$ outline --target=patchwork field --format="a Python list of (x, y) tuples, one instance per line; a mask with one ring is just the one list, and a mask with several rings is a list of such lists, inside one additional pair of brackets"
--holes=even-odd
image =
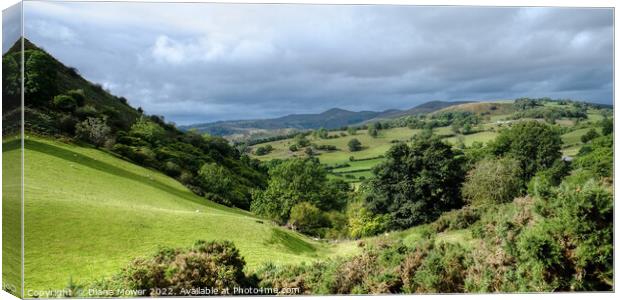
[[(338, 150), (328, 151), (315, 151), (315, 155), (321, 163), (333, 167), (330, 176), (334, 178), (340, 178), (353, 183), (361, 181), (372, 176), (371, 168), (383, 161), (382, 156), (397, 142), (406, 142), (423, 130), (400, 127), (380, 130), (378, 136), (373, 138), (364, 130), (358, 130), (354, 136), (342, 131), (330, 131), (329, 135), (335, 137), (327, 139), (316, 138), (311, 135), (307, 137), (311, 143), (319, 145), (334, 145)], [(455, 111), (464, 111), (482, 114), (483, 122), (477, 126), (475, 132), (467, 135), (455, 134), (450, 126), (433, 128), (433, 133), (443, 137), (444, 141), (456, 146), (471, 147), (476, 141), (485, 144), (493, 140), (502, 128), (509, 127), (512, 122), (532, 120), (544, 122), (544, 119), (522, 118), (516, 121), (512, 117), (515, 111), (510, 101), (471, 103), (452, 106), (438, 111), (432, 114)], [(585, 122), (590, 125), (583, 128), (570, 131), (562, 136), (564, 146), (562, 150), (563, 154), (571, 156), (576, 155), (581, 147), (582, 143), (580, 139), (590, 128), (596, 127), (596, 122), (602, 120), (604, 111), (597, 109), (590, 109), (587, 114), (588, 118)], [(285, 139), (252, 146), (255, 150), (258, 146), (271, 145), (274, 149), (266, 155), (253, 156), (263, 161), (307, 156), (302, 149), (295, 152), (288, 150), (293, 143), (293, 139)], [(362, 145), (362, 150), (354, 152), (349, 151), (347, 144), (353, 138), (358, 139)], [(567, 118), (560, 118), (555, 121), (558, 126), (569, 128), (575, 127), (575, 121)], [(562, 105), (553, 102), (543, 104), (547, 106), (561, 107)]]

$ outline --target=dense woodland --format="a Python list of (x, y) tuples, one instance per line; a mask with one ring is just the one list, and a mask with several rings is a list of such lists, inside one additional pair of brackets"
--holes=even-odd
[[(492, 142), (456, 146), (446, 142), (432, 129), (449, 126), (454, 134), (467, 135), (476, 132), (488, 116), (484, 113), (458, 111), (404, 116), (348, 128), (320, 129), (281, 137), (291, 139), (288, 151), (302, 154), (297, 157), (260, 161), (252, 156), (267, 155), (274, 148), (269, 144), (256, 145), (252, 151), (247, 144), (233, 145), (223, 138), (182, 131), (159, 116), (150, 116), (128, 105), (125, 98), (112, 96), (101, 87), (82, 79), (77, 70), (66, 67), (42, 50), (26, 41), (25, 108), (26, 132), (99, 148), (137, 164), (158, 170), (174, 178), (205, 199), (247, 210), (274, 223), (329, 242), (359, 239), (362, 254), (307, 264), (275, 265), (269, 264), (250, 272), (244, 268), (245, 261), (231, 242), (201, 242), (187, 249), (163, 249), (152, 257), (138, 258), (112, 278), (92, 283), (96, 287), (118, 287), (138, 289), (168, 288), (177, 293), (184, 288), (201, 286), (299, 287), (303, 293), (315, 294), (605, 290), (613, 290), (613, 120), (607, 114), (599, 121), (588, 123), (592, 130), (580, 137), (583, 145), (574, 157), (563, 157), (561, 136), (567, 129), (555, 123), (564, 118), (586, 123), (588, 109), (600, 106), (576, 101), (522, 98), (510, 103), (498, 104), (491, 111), (511, 106), (513, 122), (499, 130)], [(330, 167), (316, 157), (321, 151), (336, 151), (336, 147), (314, 144), (310, 140), (352, 136), (347, 148), (352, 153), (366, 146), (353, 137), (359, 129), (373, 137), (388, 129), (402, 127), (423, 130), (406, 141), (395, 141), (372, 170), (372, 176), (354, 186), (342, 179), (330, 176)], [(3, 95), (8, 100), (3, 105), (5, 121), (18, 116), (19, 77), (4, 76)], [(437, 235), (450, 230), (469, 230), (475, 242), (465, 244), (436, 241)], [(3, 74), (18, 74), (19, 51), (11, 51), (3, 57)], [(413, 245), (406, 245), (396, 237), (398, 231), (417, 229), (423, 238)]]

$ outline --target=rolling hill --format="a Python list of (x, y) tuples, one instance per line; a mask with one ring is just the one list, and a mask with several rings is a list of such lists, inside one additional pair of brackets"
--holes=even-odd
[[(149, 255), (162, 246), (185, 247), (197, 240), (232, 240), (242, 253), (251, 269), (265, 262), (283, 263), (306, 262), (356, 250), (352, 244), (333, 245), (317, 242), (297, 233), (278, 227), (243, 210), (226, 207), (197, 196), (175, 180), (156, 171), (138, 166), (101, 150), (73, 145), (38, 137), (30, 136), (25, 140), (25, 245), (25, 288), (38, 290), (64, 288), (70, 279), (76, 282), (90, 282), (116, 273), (134, 258)], [(3, 218), (12, 219), (18, 217), (3, 209)], [(3, 153), (6, 157), (19, 150), (10, 150)], [(11, 250), (9, 243), (3, 243), (4, 251)], [(4, 276), (18, 276), (8, 271)]]
[(289, 129), (304, 130), (324, 128), (329, 129), (334, 129), (351, 125), (359, 125), (374, 121), (396, 118), (408, 115), (412, 115), (432, 112), (449, 106), (467, 103), (463, 101), (457, 102), (435, 101), (430, 101), (407, 110), (402, 110), (392, 109), (381, 112), (365, 111), (354, 112), (338, 108), (334, 108), (318, 114), (294, 114), (272, 119), (219, 121), (212, 123), (206, 123), (181, 126), (179, 127), (184, 130), (194, 129), (202, 133), (208, 133), (212, 135), (225, 136), (247, 133), (252, 131)]

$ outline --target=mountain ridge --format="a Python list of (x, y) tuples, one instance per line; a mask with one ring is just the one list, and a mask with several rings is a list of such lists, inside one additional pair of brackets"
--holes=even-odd
[(446, 107), (472, 102), (470, 101), (443, 101), (436, 100), (423, 103), (407, 110), (393, 109), (389, 109), (382, 111), (375, 111), (363, 110), (358, 112), (335, 107), (316, 114), (291, 114), (275, 118), (240, 120), (227, 120), (179, 126), (180, 129), (185, 130), (194, 129), (201, 133), (224, 136), (238, 134), (252, 130), (266, 130), (287, 129), (306, 130), (323, 128), (332, 129), (354, 125), (360, 125), (369, 122), (395, 118), (409, 115), (413, 115), (435, 111)]

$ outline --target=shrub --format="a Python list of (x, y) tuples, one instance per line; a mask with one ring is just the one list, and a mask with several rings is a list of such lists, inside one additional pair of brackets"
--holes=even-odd
[(91, 143), (96, 146), (102, 146), (110, 132), (111, 132), (111, 128), (106, 124), (106, 117), (98, 118), (88, 117), (87, 119), (81, 122), (76, 124), (75, 132), (77, 137), (83, 140)]
[(291, 227), (300, 231), (300, 232), (312, 235), (317, 235), (317, 231), (319, 228), (329, 226), (328, 221), (323, 211), (322, 211), (312, 204), (308, 202), (300, 202), (291, 208), (290, 216), (288, 222)]
[(71, 97), (75, 100), (77, 106), (80, 107), (84, 105), (85, 103), (86, 97), (84, 91), (81, 89), (76, 89), (72, 90), (69, 90), (66, 94)]
[(376, 235), (377, 234), (388, 230), (391, 222), (389, 215), (374, 215), (360, 202), (350, 203), (347, 209), (347, 219), (349, 236), (353, 238), (358, 238)]
[(348, 143), (348, 145), (349, 151), (354, 152), (359, 151), (362, 149), (362, 145), (360, 141), (359, 143), (359, 140), (355, 138), (352, 138)]
[(295, 144), (293, 144), (289, 146), (289, 150), (293, 152), (297, 152), (298, 150), (298, 146)]
[(613, 170), (613, 135), (608, 135), (593, 139), (588, 151), (579, 154), (574, 163), (576, 168), (581, 168), (588, 170), (601, 177), (611, 177)]
[(442, 232), (448, 230), (456, 230), (463, 229), (467, 228), (476, 222), (480, 219), (480, 213), (479, 209), (474, 208), (467, 206), (460, 209), (444, 213), (435, 221), (431, 225), (432, 229), (437, 233)]
[(70, 112), (76, 109), (77, 104), (76, 100), (72, 97), (67, 95), (62, 94), (54, 97), (52, 101), (53, 106), (61, 110)]
[(401, 266), (401, 275), (403, 283), (403, 291), (407, 293), (456, 293), (465, 291), (465, 279), (467, 275), (467, 269), (470, 262), (469, 254), (462, 246), (455, 244), (441, 243), (435, 246), (432, 241), (426, 244), (418, 246), (415, 251), (411, 252), (405, 259)]
[(521, 172), (519, 162), (512, 158), (502, 158), (494, 160), (483, 160), (477, 163), (473, 169), (468, 174), (462, 189), (462, 193), (467, 202), (475, 206), (508, 202), (521, 193), (523, 188), (524, 183), (521, 179)]
[(583, 143), (587, 143), (592, 140), (598, 137), (599, 137), (599, 135), (597, 131), (595, 129), (591, 128), (590, 130), (583, 135), (582, 135), (580, 139), (582, 142)]
[(141, 138), (151, 143), (155, 143), (162, 138), (165, 132), (163, 128), (158, 124), (152, 121), (145, 117), (140, 117), (131, 127), (130, 134)]
[(157, 291), (170, 292), (174, 295), (180, 295), (182, 289), (203, 288), (207, 287), (222, 290), (228, 288), (232, 291), (233, 287), (245, 287), (248, 283), (248, 279), (243, 272), (245, 262), (232, 242), (227, 241), (221, 242), (210, 242), (198, 241), (191, 249), (178, 249), (164, 248), (151, 258), (140, 258), (135, 260), (125, 268), (113, 280), (120, 286), (129, 289), (144, 291), (146, 296), (157, 296)]

